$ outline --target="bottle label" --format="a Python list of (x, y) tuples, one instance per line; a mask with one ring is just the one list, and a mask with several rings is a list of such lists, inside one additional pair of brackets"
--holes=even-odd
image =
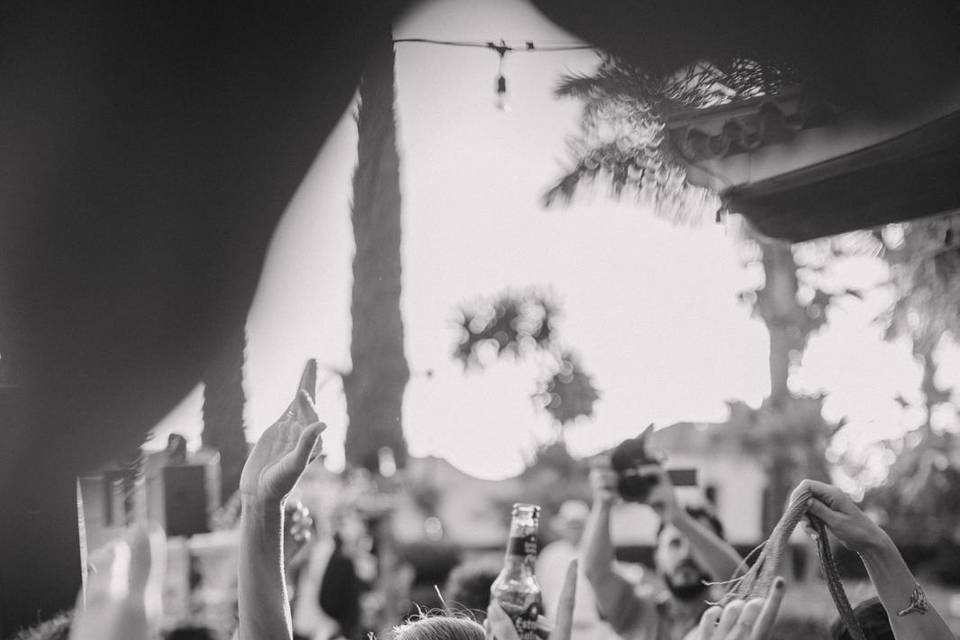
[(538, 598), (531, 597), (531, 601), (524, 607), (519, 606), (506, 603), (500, 603), (504, 610), (512, 620), (520, 640), (543, 640), (546, 636), (545, 632), (541, 630), (538, 624), (538, 619), (542, 612), (542, 607)]
[(523, 557), (526, 559), (535, 559), (538, 554), (538, 546), (536, 534), (530, 534), (525, 536), (510, 537), (507, 547), (507, 554), (512, 556)]

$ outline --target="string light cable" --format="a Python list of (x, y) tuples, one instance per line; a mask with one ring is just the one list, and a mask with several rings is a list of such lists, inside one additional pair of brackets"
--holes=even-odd
[(414, 37), (393, 39), (393, 44), (403, 44), (407, 43), (472, 48), (480, 48), (493, 51), (498, 55), (498, 68), (495, 83), (496, 107), (504, 112), (509, 110), (506, 100), (507, 84), (504, 69), (505, 58), (508, 53), (544, 53), (583, 50), (597, 50), (594, 46), (587, 44), (565, 43), (545, 43), (537, 46), (533, 40), (526, 40), (521, 44), (507, 44), (502, 38), (499, 42), (487, 41), (459, 41)]

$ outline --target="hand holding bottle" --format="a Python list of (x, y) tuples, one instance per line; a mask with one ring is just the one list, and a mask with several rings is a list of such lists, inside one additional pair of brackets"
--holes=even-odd
[[(565, 576), (564, 584), (559, 598), (555, 623), (551, 626), (544, 616), (538, 617), (538, 624), (537, 635), (542, 638), (552, 640), (570, 640), (571, 636), (573, 611), (577, 578), (577, 560), (573, 560), (568, 567)], [(511, 618), (500, 604), (494, 600), (488, 608), (485, 626), (487, 640), (520, 640), (518, 633)]]

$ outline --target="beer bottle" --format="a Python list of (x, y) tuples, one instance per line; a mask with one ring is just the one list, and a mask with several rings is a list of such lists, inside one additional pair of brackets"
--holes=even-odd
[(541, 589), (535, 575), (534, 567), (538, 551), (537, 535), (540, 509), (537, 505), (517, 503), (513, 505), (509, 537), (505, 557), (504, 567), (491, 587), (491, 598), (498, 602), (514, 623), (520, 640), (542, 640), (538, 627), (537, 620), (543, 610)]

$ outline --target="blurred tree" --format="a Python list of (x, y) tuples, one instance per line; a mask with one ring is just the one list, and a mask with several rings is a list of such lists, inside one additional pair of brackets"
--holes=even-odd
[[(651, 73), (607, 55), (592, 75), (569, 75), (562, 79), (556, 91), (558, 96), (577, 98), (583, 103), (579, 132), (568, 142), (574, 162), (544, 196), (545, 205), (571, 201), (580, 185), (602, 179), (609, 183), (614, 198), (629, 194), (659, 215), (677, 223), (697, 223), (709, 213), (721, 214), (716, 197), (687, 182), (685, 171), (663, 131), (670, 112), (713, 106), (735, 100), (774, 94), (797, 79), (789, 69), (760, 65), (748, 59), (736, 58), (723, 65), (698, 63), (668, 77)], [(790, 372), (799, 362), (808, 339), (826, 321), (826, 309), (834, 295), (814, 288), (809, 300), (801, 301), (797, 265), (791, 245), (766, 239), (746, 229), (744, 239), (763, 268), (764, 282), (757, 290), (743, 293), (741, 298), (753, 305), (754, 315), (763, 321), (769, 333), (770, 394), (749, 423), (750, 446), (764, 462), (770, 479), (763, 519), (768, 530), (777, 521), (792, 488), (803, 476), (827, 479), (826, 444), (838, 426), (827, 423), (820, 413), (822, 398), (796, 397), (789, 388)]]
[(402, 427), (402, 400), (409, 373), (403, 349), (403, 324), (400, 310), (401, 278), (401, 201), (399, 178), (399, 158), (396, 146), (394, 67), (395, 57), (391, 34), (387, 30), (373, 48), (360, 83), (358, 112), (356, 117), (358, 132), (358, 164), (354, 173), (352, 219), (356, 250), (353, 261), (351, 371), (342, 376), (349, 421), (345, 443), (347, 463), (376, 471), (379, 467), (382, 448), (390, 449), (398, 468), (405, 467), (407, 450)]
[(220, 492), (221, 499), (224, 503), (238, 490), (241, 471), (250, 450), (246, 438), (243, 413), (245, 401), (243, 386), (244, 353), (246, 345), (245, 327), (241, 327), (229, 333), (222, 349), (214, 356), (204, 376), (202, 444), (219, 450), (221, 467)]
[(543, 372), (532, 397), (539, 407), (550, 415), (557, 430), (558, 441), (563, 444), (565, 429), (582, 417), (590, 417), (599, 395), (590, 375), (584, 370), (577, 356), (559, 343), (553, 323), (559, 312), (557, 305), (547, 295), (534, 289), (519, 292), (507, 291), (460, 306), (457, 323), (461, 329), (461, 337), (452, 355), (466, 367), (482, 368), (492, 360), (503, 358), (523, 359), (528, 357), (540, 360)]
[(912, 562), (926, 560), (930, 563), (925, 569), (933, 572), (938, 579), (953, 585), (960, 585), (960, 512), (956, 507), (960, 502), (960, 439), (956, 434), (948, 432), (937, 433), (922, 426), (903, 437), (885, 444), (892, 462), (882, 483), (867, 490), (863, 502), (866, 509), (876, 517)]
[[(872, 252), (882, 256), (889, 268), (890, 278), (882, 285), (890, 292), (891, 304), (878, 320), (885, 325), (887, 340), (910, 339), (914, 358), (923, 366), (920, 386), (923, 417), (918, 426), (903, 437), (881, 443), (884, 454), (891, 462), (881, 483), (868, 489), (863, 503), (881, 519), (898, 544), (911, 547), (922, 546), (941, 550), (934, 562), (938, 576), (955, 584), (960, 583), (960, 516), (955, 506), (960, 498), (960, 441), (955, 433), (937, 431), (933, 420), (935, 409), (947, 404), (956, 412), (951, 393), (937, 384), (937, 352), (946, 342), (960, 338), (960, 237), (960, 215), (954, 214), (884, 227), (870, 232), (875, 245)], [(912, 401), (902, 397), (897, 399), (906, 408)]]
[(881, 319), (886, 325), (886, 339), (905, 337), (912, 341), (913, 353), (923, 366), (923, 377), (921, 383), (926, 415), (922, 427), (926, 433), (932, 429), (931, 418), (935, 406), (950, 401), (950, 393), (941, 389), (935, 381), (936, 371), (935, 352), (945, 338), (960, 340), (960, 214), (945, 216), (889, 226), (877, 235), (883, 242), (883, 255), (890, 268), (891, 275), (889, 284), (893, 291), (893, 303)]

